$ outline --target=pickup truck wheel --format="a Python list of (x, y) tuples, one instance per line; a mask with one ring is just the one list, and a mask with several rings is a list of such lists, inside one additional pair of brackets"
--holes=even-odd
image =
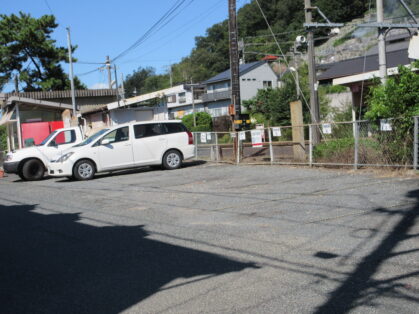
[(24, 180), (30, 181), (34, 181), (39, 180), (43, 178), (45, 172), (45, 168), (42, 162), (36, 159), (28, 159), (23, 165), (22, 169), (19, 174), (20, 177)]
[(91, 161), (87, 160), (81, 160), (76, 163), (74, 167), (73, 174), (74, 178), (78, 180), (89, 180), (93, 178), (95, 173), (95, 167), (93, 163)]
[(166, 152), (163, 158), (163, 165), (165, 169), (170, 170), (178, 169), (182, 164), (182, 155), (176, 150), (168, 150), (170, 151)]

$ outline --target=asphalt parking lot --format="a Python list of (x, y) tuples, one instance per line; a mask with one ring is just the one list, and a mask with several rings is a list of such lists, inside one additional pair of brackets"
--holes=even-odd
[(89, 182), (70, 181), (63, 178), (21, 183), (13, 174), (0, 180), (0, 305), (2, 313), (322, 313), (419, 313), (419, 178), (390, 177), (344, 171), (273, 166), (242, 166), (192, 163), (179, 170), (165, 171), (145, 169), (100, 176)]

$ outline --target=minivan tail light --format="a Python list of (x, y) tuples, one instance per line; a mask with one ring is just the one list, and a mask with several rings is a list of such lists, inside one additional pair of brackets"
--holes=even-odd
[(193, 135), (190, 131), (187, 131), (188, 137), (188, 145), (192, 145), (194, 144)]

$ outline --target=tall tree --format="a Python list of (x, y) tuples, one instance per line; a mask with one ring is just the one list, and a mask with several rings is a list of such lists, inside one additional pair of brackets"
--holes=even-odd
[[(60, 63), (68, 61), (67, 54), (67, 48), (56, 46), (56, 41), (51, 38), (51, 34), (58, 25), (53, 15), (44, 15), (38, 19), (31, 17), (31, 15), (20, 12), (19, 15), (0, 15), (0, 90), (3, 89), (4, 85), (12, 79), (13, 75), (18, 74), (24, 91), (51, 90), (61, 90), (70, 88), (68, 76), (63, 70)], [(76, 88), (81, 89), (85, 87), (76, 77), (75, 82)], [(72, 47), (73, 51), (77, 47)]]
[(146, 91), (146, 82), (148, 78), (155, 75), (155, 70), (151, 67), (144, 68), (140, 67), (138, 69), (133, 71), (133, 73), (126, 76), (124, 83), (125, 92), (128, 97), (129, 97), (145, 93)]

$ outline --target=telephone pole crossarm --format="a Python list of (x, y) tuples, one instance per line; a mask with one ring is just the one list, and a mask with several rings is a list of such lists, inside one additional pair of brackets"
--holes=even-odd
[(315, 28), (325, 28), (323, 27), (329, 28), (342, 27), (346, 24), (342, 23), (305, 23), (303, 24), (304, 28), (308, 29)]

